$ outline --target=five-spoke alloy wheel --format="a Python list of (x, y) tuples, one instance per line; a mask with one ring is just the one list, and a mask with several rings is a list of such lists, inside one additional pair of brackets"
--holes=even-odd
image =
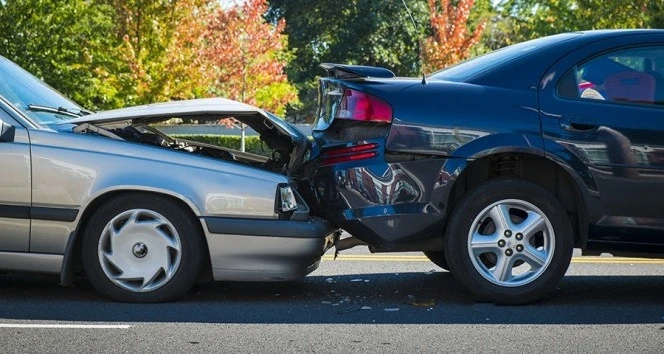
[(558, 200), (542, 187), (527, 181), (503, 178), (487, 182), (470, 192), (455, 209), (447, 225), (445, 251), (451, 272), (480, 300), (504, 304), (521, 304), (536, 300), (550, 292), (567, 270), (573, 250), (573, 235), (568, 215)]
[(164, 197), (146, 194), (125, 194), (110, 200), (96, 211), (91, 218), (85, 230), (82, 248), (84, 266), (89, 279), (95, 288), (101, 293), (119, 301), (144, 302), (155, 302), (168, 301), (184, 295), (194, 283), (202, 266), (202, 237), (194, 219), (176, 203)]

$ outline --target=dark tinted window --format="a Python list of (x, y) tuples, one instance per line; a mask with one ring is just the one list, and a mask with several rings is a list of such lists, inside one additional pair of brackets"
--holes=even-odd
[[(664, 46), (650, 46), (616, 51), (596, 57), (576, 66), (559, 82), (558, 93), (565, 97), (611, 102), (625, 102), (652, 105), (664, 105)], [(570, 89), (570, 83), (573, 79), (575, 88)]]
[(462, 81), (470, 78), (480, 73), (487, 71), (525, 55), (532, 53), (549, 46), (575, 38), (581, 35), (577, 33), (564, 33), (528, 41), (509, 46), (475, 58), (465, 61), (453, 66), (446, 68), (431, 75), (430, 78), (435, 79), (453, 81)]

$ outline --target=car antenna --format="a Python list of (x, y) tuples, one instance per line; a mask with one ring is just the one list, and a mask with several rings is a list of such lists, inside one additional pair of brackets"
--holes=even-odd
[[(405, 0), (401, 0), (401, 1), (404, 6), (412, 24), (415, 31), (417, 34), (417, 26), (413, 16), (406, 3)], [(421, 39), (418, 39), (418, 46), (420, 59), (421, 61), (423, 57), (422, 48), (422, 43)], [(422, 79), (422, 85), (426, 85), (427, 84), (426, 77), (424, 70), (424, 69), (423, 65), (421, 69)]]

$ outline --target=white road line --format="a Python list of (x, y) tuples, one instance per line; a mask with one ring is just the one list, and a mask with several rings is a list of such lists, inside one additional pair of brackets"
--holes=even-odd
[(30, 328), (53, 329), (127, 329), (131, 327), (131, 325), (94, 325), (72, 324), (22, 324), (18, 323), (4, 324), (0, 323), (0, 328)]

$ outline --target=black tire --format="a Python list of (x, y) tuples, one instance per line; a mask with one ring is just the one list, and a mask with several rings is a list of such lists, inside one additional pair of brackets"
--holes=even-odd
[[(570, 220), (563, 206), (551, 193), (534, 183), (514, 178), (501, 178), (484, 183), (467, 194), (455, 209), (447, 225), (445, 247), (448, 264), (452, 273), (474, 296), (478, 301), (491, 302), (498, 304), (511, 305), (530, 303), (551, 293), (569, 267), (573, 250), (573, 233)], [(506, 239), (510, 243), (506, 246), (500, 246), (501, 254), (480, 251), (471, 257), (469, 250), (471, 228), (478, 217), (478, 223), (483, 219), (485, 223), (475, 224), (479, 233), (481, 227), (487, 228), (493, 237), (507, 237), (507, 232), (500, 233), (496, 225), (492, 225), (492, 219), (488, 222), (479, 216), (496, 203), (505, 203), (510, 218), (515, 209), (509, 207), (512, 201), (533, 205), (541, 211), (549, 223), (544, 223), (554, 231), (532, 235), (533, 241), (517, 241), (522, 243), (535, 242), (536, 237), (547, 238), (551, 249), (547, 254), (548, 263), (544, 262), (539, 268), (532, 267), (533, 272), (524, 276), (533, 278), (527, 283), (520, 285), (518, 276), (508, 280), (517, 279), (512, 285), (495, 277), (491, 269), (497, 270), (498, 257), (515, 258), (502, 269), (509, 269), (510, 275), (514, 269), (510, 264), (516, 266), (526, 263), (516, 258), (525, 256), (526, 252), (517, 255), (516, 249), (507, 257), (507, 249), (514, 246), (516, 238)], [(490, 267), (492, 253), (494, 267)], [(519, 234), (522, 240), (526, 239), (523, 235)], [(519, 249), (524, 250), (524, 244)], [(514, 220), (510, 219), (514, 226)]]
[(449, 272), (449, 268), (447, 260), (444, 251), (425, 251), (424, 254), (430, 261), (439, 267)]
[[(203, 266), (204, 240), (200, 226), (189, 212), (176, 203), (165, 197), (157, 195), (144, 193), (135, 193), (131, 194), (123, 194), (113, 198), (97, 209), (90, 219), (84, 231), (82, 243), (82, 260), (87, 277), (95, 289), (101, 294), (111, 299), (122, 302), (131, 302), (148, 303), (172, 301), (185, 295), (194, 284)], [(162, 278), (163, 284), (151, 291), (132, 291), (114, 283), (105, 272), (98, 252), (100, 245), (100, 239), (108, 223), (116, 217), (132, 210), (144, 210), (157, 213), (165, 218), (176, 231), (179, 238), (179, 263), (170, 276)], [(174, 256), (167, 256), (171, 261)], [(136, 241), (141, 237), (137, 236)], [(150, 250), (145, 253), (149, 254)]]

